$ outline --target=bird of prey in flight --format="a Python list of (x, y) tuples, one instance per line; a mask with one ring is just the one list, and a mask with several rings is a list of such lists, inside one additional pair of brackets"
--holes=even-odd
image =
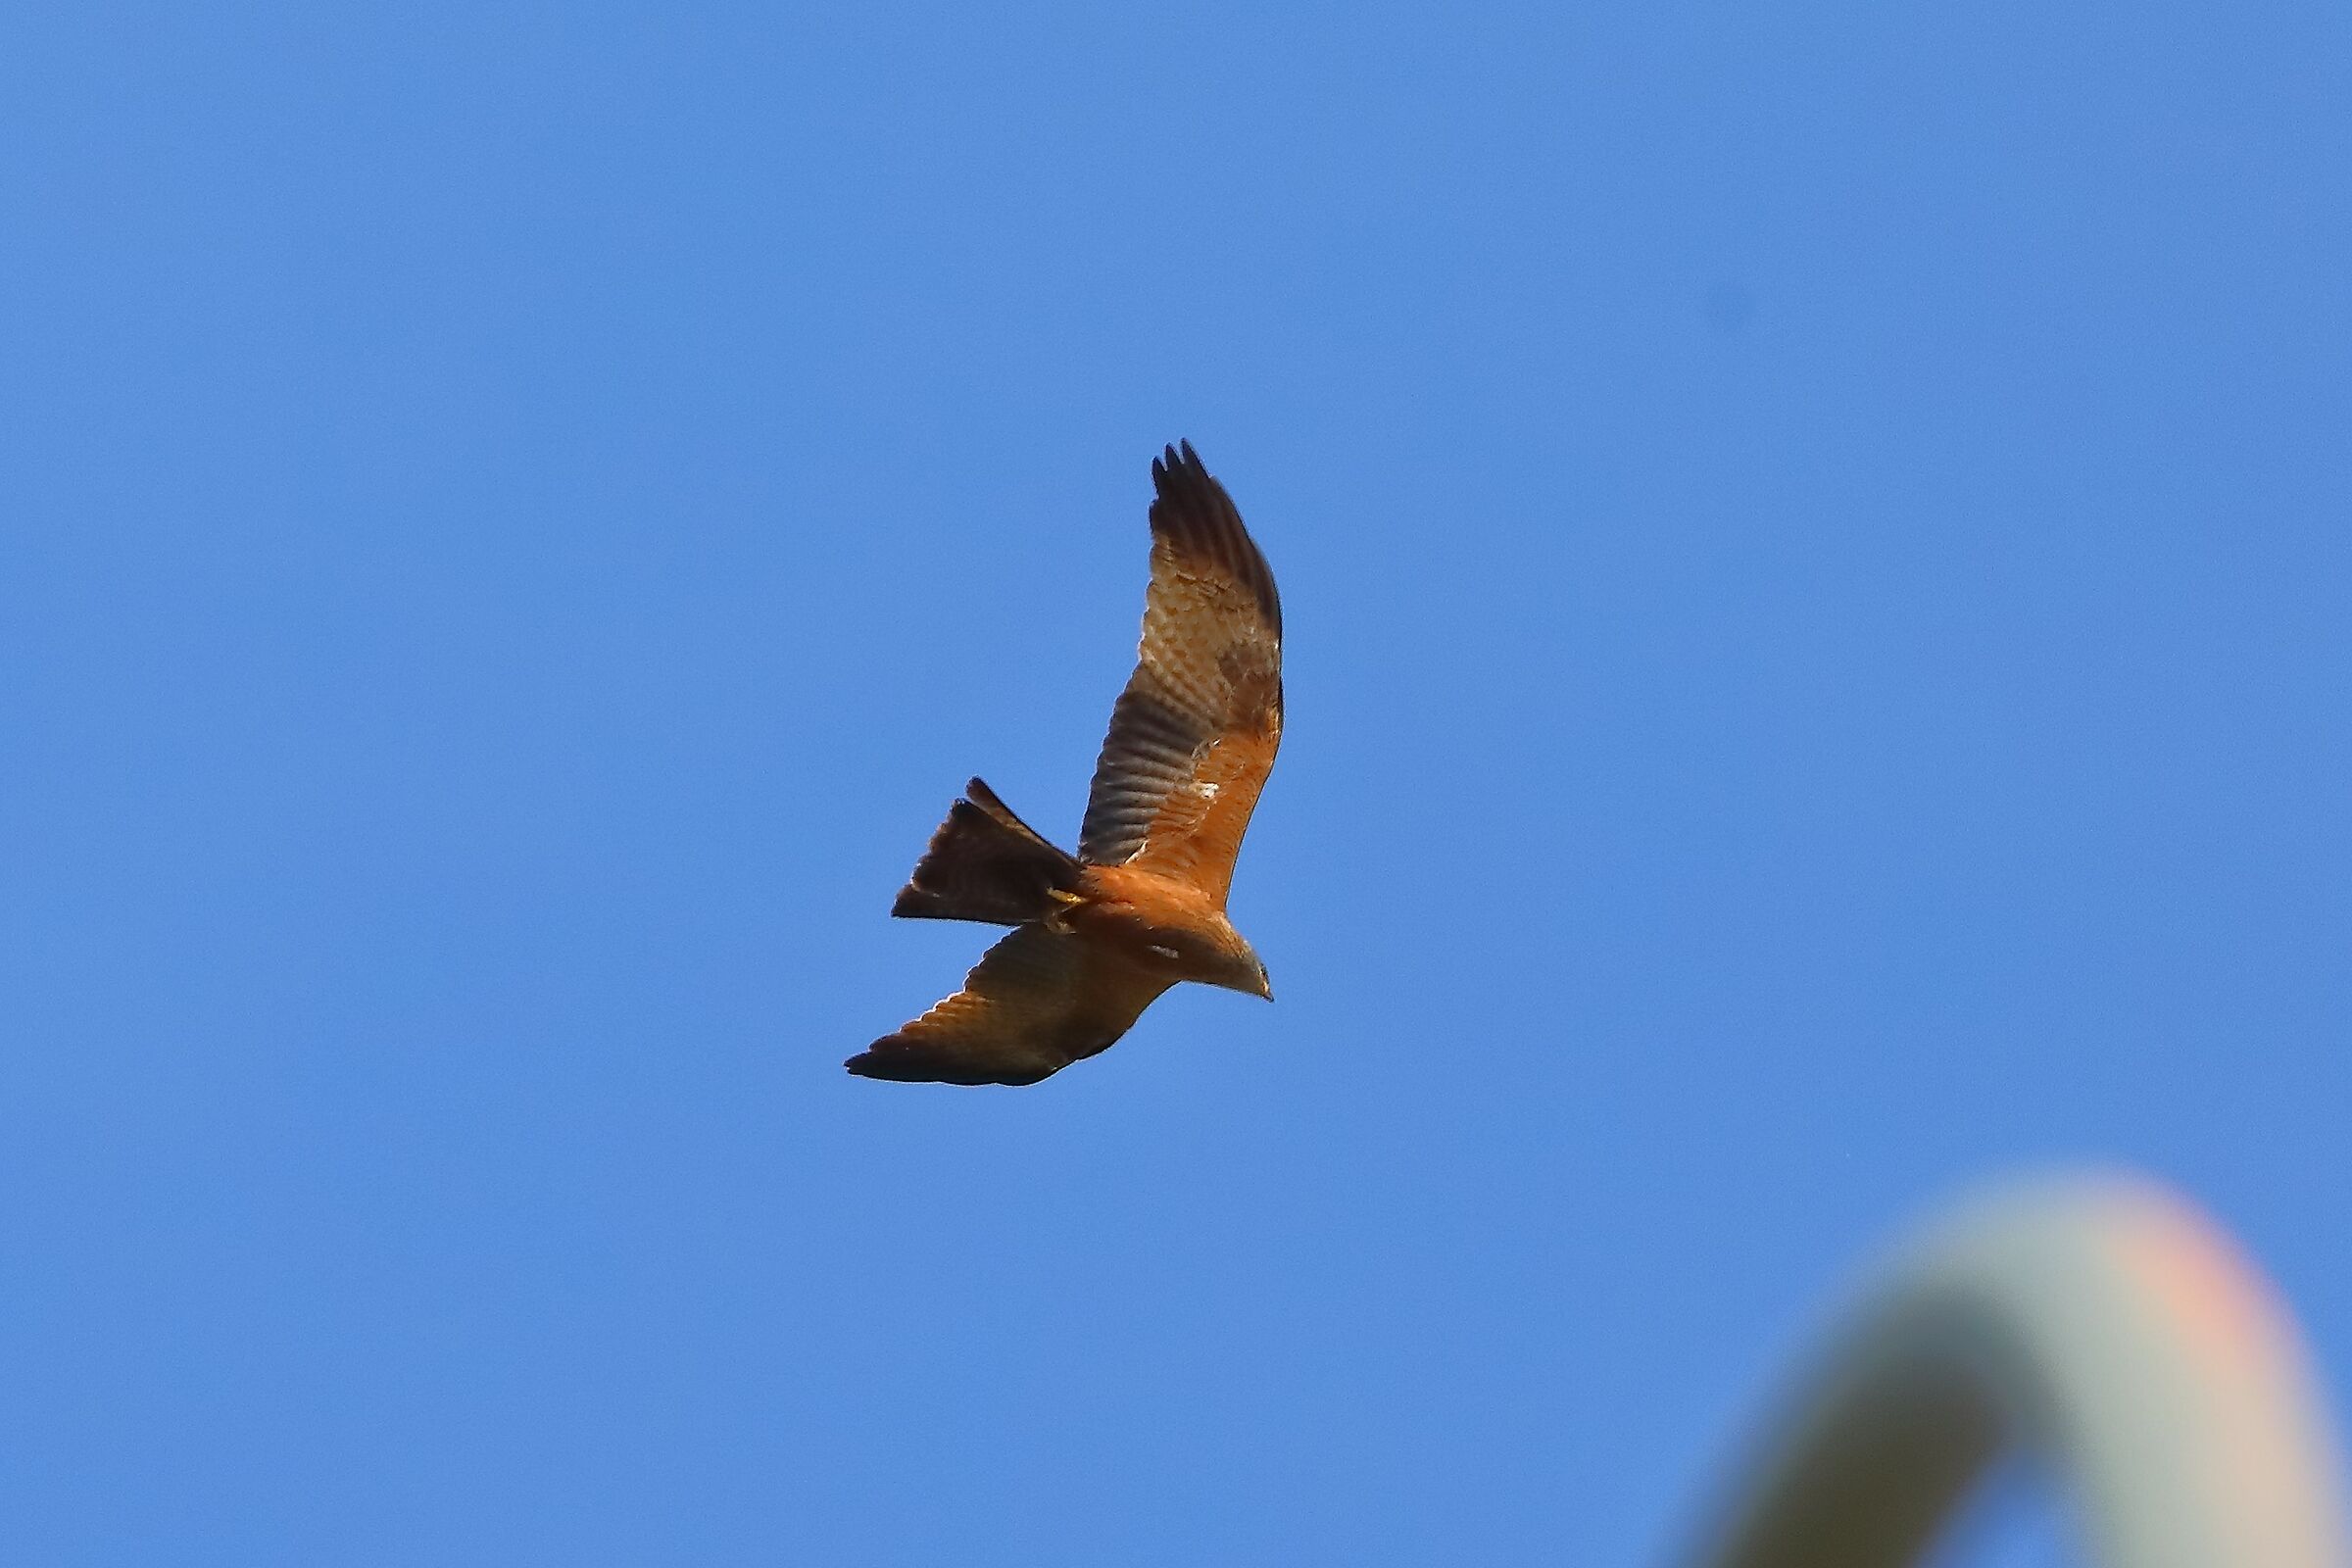
[(847, 1062), (851, 1073), (888, 1080), (1026, 1086), (1112, 1046), (1170, 986), (1190, 979), (1271, 999), (1265, 967), (1224, 913), (1239, 845), (1276, 756), (1282, 725), (1281, 612), (1273, 576), (1226, 492), (1186, 442), (1153, 462), (1151, 573), (1137, 668), (1114, 707), (1073, 857), (1031, 830), (977, 777), (952, 808), (893, 906), (895, 916), (975, 920), (1013, 927), (966, 976), (963, 988)]

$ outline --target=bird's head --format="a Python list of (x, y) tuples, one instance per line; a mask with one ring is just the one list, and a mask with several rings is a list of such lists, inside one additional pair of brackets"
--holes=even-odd
[(1272, 1001), (1271, 985), (1266, 966), (1250, 946), (1227, 923), (1220, 934), (1224, 939), (1219, 945), (1217, 973), (1210, 983), (1266, 1000)]
[(1266, 969), (1252, 948), (1221, 914), (1175, 924), (1144, 925), (1134, 930), (1132, 955), (1171, 981), (1190, 980), (1271, 1000), (1271, 988)]

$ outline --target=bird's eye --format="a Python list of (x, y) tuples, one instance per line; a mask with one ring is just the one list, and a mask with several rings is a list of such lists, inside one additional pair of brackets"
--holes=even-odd
[(1157, 944), (1147, 945), (1150, 952), (1172, 962), (1181, 958), (1181, 954), (1175, 949)]

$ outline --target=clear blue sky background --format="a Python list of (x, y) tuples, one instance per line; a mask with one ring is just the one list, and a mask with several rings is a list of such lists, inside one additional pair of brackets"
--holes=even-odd
[[(2352, 1393), (2352, 26), (2337, 4), (1704, 4), (1595, 8), (14, 7), (0, 24), (0, 1556), (35, 1563), (1656, 1563), (1852, 1273), (1906, 1223), (1988, 1172), (2082, 1159), (2137, 1163), (2200, 1194), (2295, 1297), (2339, 1399)], [(839, 1060), (953, 986), (987, 933), (888, 920), (888, 901), (967, 772), (1066, 841), (1141, 610), (1149, 457), (1181, 434), (1228, 480), (1279, 572), (1289, 616), (1290, 733), (1234, 894), (1281, 1000), (1180, 991), (1111, 1054), (1027, 1092), (906, 1088), (848, 1079)]]

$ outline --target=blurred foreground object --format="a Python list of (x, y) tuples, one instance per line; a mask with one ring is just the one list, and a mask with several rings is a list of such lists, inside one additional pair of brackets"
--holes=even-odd
[(2025, 1186), (1966, 1207), (1902, 1255), (1842, 1328), (1793, 1403), (1775, 1424), (1698, 1562), (1704, 1568), (1894, 1568), (1917, 1561), (1982, 1471), (2012, 1446), (2031, 1454), (2074, 1503), (2078, 1538), (2098, 1568), (2352, 1568), (2338, 1452), (2295, 1328), (2266, 1281), (2214, 1224), (2181, 1199), (2147, 1181), (2080, 1178)]

